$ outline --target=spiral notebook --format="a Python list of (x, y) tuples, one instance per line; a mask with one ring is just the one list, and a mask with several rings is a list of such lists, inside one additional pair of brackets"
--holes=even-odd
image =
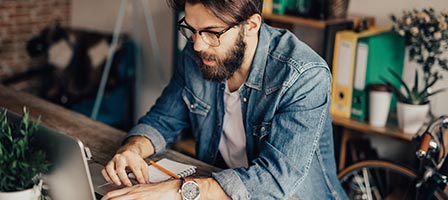
[[(165, 158), (162, 159), (156, 162), (158, 164), (165, 168), (181, 177), (186, 177), (196, 173), (196, 166), (186, 164), (175, 161)], [(155, 183), (164, 181), (168, 180), (172, 177), (161, 171), (155, 167), (149, 164), (148, 168), (149, 176), (150, 176), (149, 180), (151, 183)], [(135, 179), (135, 178), (134, 174), (130, 173), (128, 177)]]

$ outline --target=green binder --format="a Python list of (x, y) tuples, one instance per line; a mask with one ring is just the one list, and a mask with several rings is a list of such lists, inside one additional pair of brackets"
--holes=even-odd
[(280, 15), (289, 14), (293, 14), (293, 15), (297, 13), (298, 9), (297, 10), (297, 5), (299, 0), (273, 0), (272, 3), (272, 8), (273, 6), (272, 12), (275, 14)]
[(274, 14), (283, 15), (285, 14), (285, 11), (288, 4), (289, 0), (273, 0), (273, 7), (272, 11)]
[[(361, 38), (358, 41), (353, 88), (351, 118), (362, 121), (368, 120), (368, 85), (374, 83), (383, 83), (381, 76), (389, 80), (395, 85), (399, 86), (400, 84), (398, 80), (394, 79), (388, 69), (390, 69), (396, 72), (400, 75), (402, 74), (403, 68), (405, 48), (405, 39), (394, 32), (386, 32)], [(396, 105), (396, 101), (395, 97), (392, 97), (391, 106), (391, 110), (395, 109)]]

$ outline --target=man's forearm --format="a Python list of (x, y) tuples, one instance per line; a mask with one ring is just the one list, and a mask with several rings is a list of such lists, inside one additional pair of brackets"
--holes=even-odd
[(154, 147), (150, 140), (147, 138), (143, 136), (133, 136), (129, 138), (128, 138), (123, 146), (118, 149), (117, 153), (121, 153), (127, 150), (128, 150), (132, 151), (138, 154), (143, 158), (145, 158), (155, 153), (154, 148)]
[(212, 178), (201, 178), (199, 179), (195, 179), (199, 186), (200, 190), (200, 200), (204, 200), (223, 199), (230, 199), (224, 191), (216, 180)]

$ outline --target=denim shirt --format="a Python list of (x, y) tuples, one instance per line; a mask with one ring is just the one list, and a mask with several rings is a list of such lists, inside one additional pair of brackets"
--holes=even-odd
[[(293, 197), (304, 199), (347, 199), (336, 176), (336, 165), (334, 159), (331, 117), (329, 113), (331, 81), (331, 73), (325, 61), (309, 47), (299, 40), (289, 31), (277, 29), (262, 23), (259, 33), (259, 41), (249, 74), (244, 84), (239, 91), (247, 144), (246, 148), (249, 164), (248, 168), (225, 169), (212, 175), (231, 199), (287, 199)], [(151, 140), (156, 152), (161, 152), (169, 144), (175, 142), (183, 129), (191, 129), (196, 142), (197, 158), (211, 164), (216, 162), (224, 115), (224, 98), (225, 82), (216, 82), (204, 80), (198, 65), (201, 61), (194, 57), (193, 44), (187, 44), (169, 83), (151, 109), (128, 134), (126, 138), (135, 135), (145, 136)]]

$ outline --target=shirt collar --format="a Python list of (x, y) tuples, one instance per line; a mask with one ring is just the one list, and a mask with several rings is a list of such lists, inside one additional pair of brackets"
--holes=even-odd
[(270, 36), (266, 26), (266, 24), (262, 23), (262, 24), (259, 31), (259, 35), (257, 47), (254, 57), (252, 61), (251, 68), (245, 84), (246, 86), (259, 90), (261, 90), (264, 76), (267, 59), (270, 41)]

